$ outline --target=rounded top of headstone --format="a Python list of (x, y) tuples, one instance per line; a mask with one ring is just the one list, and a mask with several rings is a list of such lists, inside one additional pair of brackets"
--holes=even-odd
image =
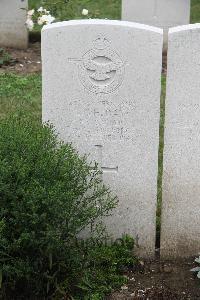
[(199, 30), (200, 28), (200, 23), (195, 23), (197, 24), (192, 24), (179, 26), (173, 27), (169, 29), (169, 34), (172, 34), (184, 31), (197, 30)]
[(59, 22), (48, 25), (45, 25), (42, 29), (42, 31), (51, 30), (51, 29), (60, 28), (71, 26), (89, 25), (105, 25), (126, 27), (144, 30), (154, 32), (162, 35), (163, 34), (163, 30), (159, 28), (156, 27), (143, 24), (125, 21), (112, 20), (98, 19), (90, 19), (84, 20), (86, 19), (82, 20), (74, 20)]

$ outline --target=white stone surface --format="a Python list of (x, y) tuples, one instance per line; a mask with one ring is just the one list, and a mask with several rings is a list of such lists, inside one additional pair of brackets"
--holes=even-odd
[(161, 242), (161, 254), (163, 258), (171, 258), (193, 256), (197, 255), (200, 251), (200, 161), (199, 157), (200, 149), (200, 24), (172, 28), (169, 32), (168, 69), (165, 132), (164, 163), (163, 194), (162, 221)]
[(162, 30), (144, 25), (118, 21), (94, 20), (87, 20), (83, 21), (72, 21), (54, 24), (44, 28), (42, 32), (43, 89), (43, 121), (49, 120), (54, 124), (62, 139), (66, 142), (71, 142), (76, 146), (80, 153), (90, 153), (90, 160), (97, 160), (102, 167), (104, 180), (119, 197), (119, 206), (114, 212), (113, 217), (109, 218), (108, 225), (109, 231), (115, 239), (125, 233), (139, 237), (140, 254), (144, 256), (153, 256), (155, 248), (155, 227), (157, 180), (159, 131), (160, 88), (162, 49)]
[(26, 20), (26, 16), (28, 7), (28, 0), (0, 0), (0, 46), (12, 47), (16, 48), (23, 49), (27, 48), (28, 44), (28, 32), (25, 24)]
[(122, 0), (122, 20), (124, 20), (136, 22), (159, 27), (164, 29), (164, 50), (168, 49), (167, 48), (167, 40), (168, 28), (180, 25), (185, 25), (190, 23), (190, 0)]

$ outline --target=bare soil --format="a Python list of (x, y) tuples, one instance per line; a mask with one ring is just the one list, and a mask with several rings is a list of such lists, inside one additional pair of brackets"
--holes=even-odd
[(6, 51), (10, 54), (12, 59), (11, 60), (7, 65), (2, 65), (4, 66), (0, 67), (0, 72), (11, 72), (25, 75), (28, 74), (36, 73), (41, 72), (41, 44), (38, 42), (34, 43), (30, 43), (29, 48), (26, 50), (21, 50), (9, 48), (5, 48)]
[(130, 270), (126, 274), (129, 280), (127, 286), (123, 286), (120, 290), (115, 292), (106, 299), (109, 300), (137, 300), (141, 299), (146, 300), (200, 300), (200, 281), (196, 277), (190, 270), (195, 265), (192, 263), (193, 259), (189, 261), (185, 262), (160, 262), (159, 260), (149, 263), (140, 262), (140, 267), (136, 270)]

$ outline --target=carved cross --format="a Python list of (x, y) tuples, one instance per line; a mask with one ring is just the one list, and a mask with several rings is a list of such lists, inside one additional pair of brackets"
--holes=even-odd
[(103, 157), (103, 146), (101, 145), (95, 145), (96, 148), (97, 146), (98, 152), (98, 162), (100, 165), (103, 173), (118, 173), (118, 166), (114, 167), (107, 167), (102, 165)]

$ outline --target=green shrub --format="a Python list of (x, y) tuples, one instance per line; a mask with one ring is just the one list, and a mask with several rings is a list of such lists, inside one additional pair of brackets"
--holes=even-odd
[[(105, 287), (99, 292), (98, 281), (103, 286), (109, 282), (108, 291), (117, 281), (120, 285), (123, 279), (117, 273), (122, 263), (131, 262), (133, 241), (125, 239), (126, 243), (122, 243), (120, 247), (115, 245), (99, 245), (95, 238), (95, 246), (90, 246), (86, 243), (82, 243), (77, 239), (77, 235), (90, 224), (100, 224), (101, 217), (109, 215), (111, 211), (117, 204), (117, 200), (103, 184), (101, 180), (100, 172), (97, 165), (89, 164), (86, 157), (79, 157), (76, 151), (71, 146), (59, 142), (52, 126), (39, 124), (19, 114), (20, 115), (4, 119), (0, 124), (0, 282), (2, 299), (68, 299), (68, 295), (75, 295), (79, 289), (81, 297), (91, 297), (86, 299), (99, 299), (105, 291)], [(84, 288), (88, 279), (91, 286), (88, 293)], [(108, 265), (109, 273), (106, 278), (103, 266)], [(94, 295), (97, 289), (97, 296)]]

